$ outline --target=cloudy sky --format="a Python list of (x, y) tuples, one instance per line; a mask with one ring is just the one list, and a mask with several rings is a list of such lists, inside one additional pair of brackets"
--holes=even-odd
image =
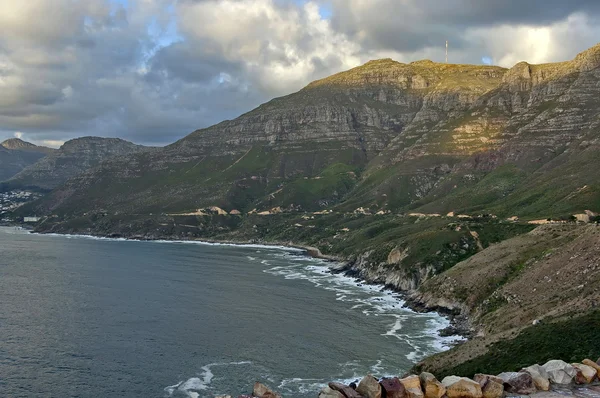
[(565, 60), (600, 41), (600, 1), (594, 0), (0, 0), (0, 139), (16, 136), (33, 142), (55, 146), (71, 138), (88, 135), (120, 137), (142, 144), (163, 145), (173, 141), (196, 129), (238, 116), (271, 98), (298, 90), (311, 81), (377, 58), (391, 57), (403, 63), (425, 58), (443, 62), (445, 39), (450, 41), (450, 62), (491, 63), (509, 67), (522, 59), (535, 63)]

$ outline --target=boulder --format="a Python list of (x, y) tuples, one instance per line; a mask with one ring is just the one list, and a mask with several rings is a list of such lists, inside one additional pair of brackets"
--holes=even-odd
[(480, 384), (484, 398), (501, 398), (504, 393), (504, 387), (503, 380), (497, 376), (481, 374), (476, 374), (473, 380)]
[(382, 389), (380, 384), (378, 380), (371, 375), (367, 375), (360, 381), (357, 387), (356, 392), (363, 396), (367, 398), (381, 398), (382, 394)]
[(397, 377), (392, 378), (386, 378), (381, 380), (380, 383), (382, 387), (384, 394), (385, 398), (406, 398), (407, 394), (404, 386)]
[(527, 372), (505, 372), (498, 375), (498, 377), (502, 379), (504, 383), (505, 390), (510, 393), (525, 395), (531, 394), (537, 391), (532, 376)]
[(448, 398), (483, 398), (483, 393), (480, 384), (470, 379), (465, 377), (451, 376), (447, 376), (442, 380), (442, 384), (446, 387), (446, 394)]
[(422, 392), (421, 388), (421, 384), (419, 376), (413, 375), (407, 377), (399, 380), (405, 388), (406, 392), (406, 398), (424, 398), (423, 390)]
[(589, 359), (584, 359), (582, 362), (582, 364), (589, 366), (595, 369), (598, 375), (599, 378), (600, 376), (600, 365), (596, 362), (593, 361)]
[(537, 389), (541, 391), (549, 391), (550, 387), (549, 375), (543, 367), (537, 364), (525, 368), (520, 371), (522, 372), (526, 372), (530, 374)]
[(345, 396), (339, 391), (333, 389), (328, 386), (325, 386), (320, 392), (318, 396), (318, 398), (344, 398)]
[(347, 398), (362, 398), (361, 396), (355, 389), (340, 383), (332, 382), (331, 382), (327, 385), (332, 389), (340, 392)]
[(585, 364), (579, 363), (573, 363), (572, 365), (577, 371), (576, 382), (579, 384), (587, 384), (591, 383), (595, 380), (597, 376), (597, 372), (595, 368)]
[(440, 398), (445, 395), (446, 389), (441, 382), (438, 381), (436, 377), (432, 374), (427, 372), (422, 372), (419, 377), (422, 391), (423, 391), (425, 398)]
[(574, 367), (567, 363), (561, 360), (551, 360), (542, 366), (548, 374), (548, 375), (551, 382), (557, 384), (570, 384), (577, 373)]
[(278, 394), (272, 391), (270, 388), (263, 384), (259, 382), (255, 382), (252, 395), (255, 397), (260, 398), (281, 398), (281, 395)]

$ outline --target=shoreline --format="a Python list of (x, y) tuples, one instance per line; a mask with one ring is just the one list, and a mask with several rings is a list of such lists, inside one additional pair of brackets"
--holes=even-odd
[[(36, 232), (34, 228), (28, 225), (12, 225), (22, 229), (31, 234), (63, 236), (76, 236), (88, 238), (129, 241), (177, 243), (189, 243), (245, 247), (257, 247), (302, 252), (302, 255), (332, 263), (328, 268), (331, 274), (342, 274), (348, 277), (354, 278), (357, 283), (380, 287), (398, 294), (401, 298), (404, 307), (416, 313), (435, 313), (449, 321), (450, 326), (435, 331), (438, 337), (450, 337), (454, 336), (469, 340), (474, 336), (468, 325), (468, 318), (451, 310), (440, 307), (432, 308), (414, 298), (410, 292), (401, 290), (391, 285), (371, 281), (363, 277), (360, 271), (352, 268), (352, 264), (348, 259), (324, 254), (316, 247), (296, 243), (291, 241), (283, 242), (269, 242), (208, 239), (170, 239), (166, 236), (161, 238), (150, 238), (146, 236), (140, 236), (124, 237), (119, 234), (82, 234), (46, 232)], [(453, 344), (460, 344), (464, 341)]]

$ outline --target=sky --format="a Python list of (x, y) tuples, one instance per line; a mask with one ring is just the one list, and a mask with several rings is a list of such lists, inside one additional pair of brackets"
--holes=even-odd
[(600, 0), (185, 0), (0, 0), (0, 140), (17, 137), (42, 145), (57, 146), (70, 139), (89, 135), (120, 138), (147, 145), (169, 144), (197, 129), (236, 117), (273, 98), (297, 91), (312, 81), (375, 59), (390, 57), (401, 62), (429, 59), (444, 62), (446, 39), (450, 44), (449, 62), (458, 63), (491, 64), (510, 67), (523, 59), (535, 64), (571, 59), (578, 53), (600, 42)]

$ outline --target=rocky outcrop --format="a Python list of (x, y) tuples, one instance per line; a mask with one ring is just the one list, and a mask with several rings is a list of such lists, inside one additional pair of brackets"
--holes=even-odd
[(498, 377), (502, 379), (506, 391), (510, 393), (521, 394), (526, 395), (534, 393), (537, 389), (534, 383), (532, 376), (527, 372), (505, 372), (498, 375)]
[(422, 372), (419, 377), (420, 378), (421, 388), (424, 394), (425, 398), (442, 398), (446, 393), (446, 389), (442, 383), (438, 381), (436, 377), (432, 374), (427, 372)]
[(51, 189), (55, 188), (71, 178), (98, 165), (103, 161), (111, 158), (115, 159), (126, 158), (134, 154), (148, 150), (148, 147), (140, 146), (118, 138), (83, 137), (67, 141), (57, 150), (50, 153), (44, 158), (13, 176), (8, 182), (13, 187), (25, 186), (46, 189)]

